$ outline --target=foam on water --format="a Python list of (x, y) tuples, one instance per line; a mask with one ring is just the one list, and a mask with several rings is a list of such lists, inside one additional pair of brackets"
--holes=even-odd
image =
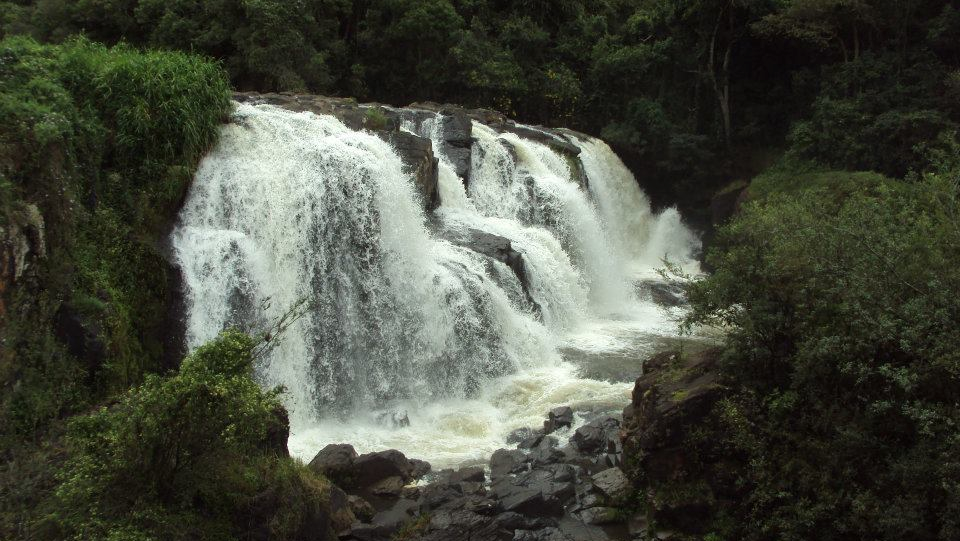
[[(441, 207), (434, 212), (436, 225), (429, 227), (411, 179), (391, 145), (371, 134), (352, 131), (333, 117), (291, 112), (269, 106), (238, 105), (232, 122), (225, 126), (218, 146), (202, 161), (171, 240), (187, 286), (187, 340), (192, 349), (229, 326), (260, 330), (304, 297), (314, 300), (306, 316), (293, 325), (257, 371), (265, 385), (284, 385), (292, 423), (291, 452), (307, 461), (326, 443), (349, 442), (362, 452), (393, 447), (442, 467), (484, 461), (514, 428), (540, 425), (546, 411), (555, 406), (619, 410), (629, 397), (629, 377), (583, 365), (591, 359), (645, 355), (659, 339), (676, 336), (675, 315), (636, 295), (633, 279), (651, 274), (664, 254), (692, 269), (696, 240), (673, 209), (655, 215), (632, 175), (602, 141), (581, 136), (567, 138), (579, 147), (588, 187), (575, 180), (570, 159), (545, 145), (474, 122), (469, 188), (444, 153), (441, 117), (404, 123), (402, 129), (431, 138), (438, 161)], [(447, 234), (477, 230), (504, 237), (523, 258), (530, 303), (516, 274), (504, 264), (443, 239)], [(408, 415), (410, 426), (393, 426), (398, 415)]]

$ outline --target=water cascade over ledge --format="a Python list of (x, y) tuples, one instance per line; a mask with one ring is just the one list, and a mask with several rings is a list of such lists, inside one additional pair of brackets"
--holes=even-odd
[[(291, 451), (307, 459), (327, 442), (351, 442), (360, 452), (392, 447), (444, 466), (484, 459), (513, 428), (538, 424), (547, 408), (566, 403), (597, 409), (625, 402), (629, 385), (594, 360), (639, 355), (675, 334), (674, 312), (652, 302), (637, 286), (652, 278), (664, 255), (692, 270), (698, 242), (673, 209), (655, 214), (630, 172), (603, 141), (565, 130), (546, 130), (420, 109), (389, 110), (397, 125), (390, 129), (361, 129), (349, 116), (294, 111), (268, 104), (237, 103), (232, 120), (224, 126), (219, 144), (203, 159), (170, 240), (186, 286), (186, 340), (191, 349), (215, 337), (223, 328), (263, 329), (304, 298), (310, 301), (308, 312), (288, 329), (256, 370), (264, 385), (283, 385), (292, 425)], [(424, 141), (426, 157), (414, 172), (401, 147)], [(432, 170), (439, 206), (432, 208), (422, 172)]]

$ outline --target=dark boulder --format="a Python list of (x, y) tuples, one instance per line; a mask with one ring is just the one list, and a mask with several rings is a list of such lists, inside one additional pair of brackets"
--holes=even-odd
[(548, 418), (544, 423), (544, 433), (549, 434), (561, 428), (572, 426), (573, 420), (573, 410), (568, 406), (553, 408), (548, 414)]
[(409, 459), (410, 464), (414, 467), (410, 475), (414, 480), (419, 479), (428, 474), (431, 470), (431, 464), (427, 461), (416, 459)]
[(406, 172), (412, 175), (419, 194), (427, 211), (431, 211), (439, 206), (438, 175), (437, 159), (433, 153), (431, 140), (404, 131), (381, 132), (380, 137), (392, 145), (400, 156)]
[(354, 467), (358, 455), (352, 445), (346, 444), (329, 444), (319, 451), (307, 466), (313, 471), (326, 477), (338, 485), (345, 488), (352, 488), (356, 482)]
[(472, 124), (471, 120), (463, 111), (451, 110), (443, 110), (442, 123), (443, 151), (452, 164), (457, 175), (464, 180), (465, 185), (469, 185), (469, 176), (471, 168)]
[(528, 427), (523, 427), (510, 432), (506, 439), (506, 443), (511, 444), (518, 444), (536, 435), (542, 435), (542, 432)]
[(404, 482), (411, 481), (415, 466), (398, 450), (388, 450), (361, 455), (355, 459), (353, 468), (357, 487), (368, 487), (390, 477), (398, 477)]
[(616, 417), (604, 416), (591, 421), (577, 429), (570, 439), (571, 443), (576, 446), (578, 450), (583, 453), (597, 454), (609, 452), (618, 452), (620, 444), (619, 439), (620, 422)]
[(495, 479), (512, 473), (516, 473), (527, 469), (526, 460), (526, 456), (522, 451), (516, 450), (499, 449), (492, 454), (490, 461), (491, 477)]
[(508, 266), (516, 276), (521, 285), (528, 303), (533, 307), (535, 311), (539, 312), (539, 306), (534, 300), (529, 288), (529, 282), (522, 254), (514, 249), (509, 239), (490, 233), (474, 229), (452, 231), (443, 231), (444, 237), (452, 243), (462, 246), (501, 262)]
[(449, 473), (448, 480), (449, 483), (477, 482), (481, 483), (485, 481), (485, 473), (483, 467), (466, 467)]
[(375, 482), (366, 489), (371, 494), (383, 497), (399, 497), (404, 487), (404, 479), (399, 476), (391, 476)]
[(677, 307), (687, 305), (687, 300), (683, 288), (677, 284), (660, 280), (644, 280), (637, 285), (641, 296), (646, 297), (656, 304), (666, 307)]
[(608, 502), (613, 502), (624, 498), (629, 495), (631, 488), (630, 481), (620, 468), (610, 468), (593, 475), (591, 479), (594, 489), (606, 498)]

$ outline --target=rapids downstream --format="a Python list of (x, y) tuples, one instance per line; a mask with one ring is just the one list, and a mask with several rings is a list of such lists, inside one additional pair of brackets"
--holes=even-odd
[[(676, 340), (676, 309), (654, 304), (647, 289), (664, 257), (694, 273), (699, 242), (672, 208), (656, 214), (631, 173), (603, 141), (570, 131), (522, 128), (543, 135), (536, 140), (472, 120), (468, 166), (445, 141), (443, 114), (400, 109), (401, 129), (432, 141), (440, 206), (430, 210), (395, 146), (368, 130), (353, 130), (334, 116), (292, 111), (266, 104), (237, 103), (231, 122), (223, 127), (219, 143), (202, 161), (171, 239), (186, 285), (186, 340), (191, 349), (215, 337), (226, 326), (263, 330), (301, 300), (310, 299), (308, 312), (288, 329), (257, 369), (264, 386), (283, 385), (291, 422), (290, 452), (308, 461), (326, 443), (349, 442), (361, 453), (390, 447), (442, 467), (484, 462), (514, 428), (539, 425), (548, 409), (567, 404), (580, 411), (618, 410), (627, 402), (641, 359)], [(477, 238), (505, 240), (523, 262), (514, 266), (475, 247)], [(580, 151), (575, 156), (543, 143), (546, 136)]]

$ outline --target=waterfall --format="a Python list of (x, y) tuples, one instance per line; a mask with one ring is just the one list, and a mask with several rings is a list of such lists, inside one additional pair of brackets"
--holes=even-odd
[[(578, 158), (562, 154), (544, 144), (474, 122), (469, 183), (459, 177), (443, 149), (443, 124), (440, 115), (401, 127), (433, 141), (441, 206), (428, 216), (395, 148), (371, 133), (352, 130), (332, 116), (293, 112), (267, 105), (238, 104), (231, 122), (223, 127), (220, 141), (201, 163), (172, 236), (173, 253), (186, 279), (187, 341), (191, 349), (215, 337), (223, 328), (262, 329), (300, 301), (309, 300), (307, 313), (289, 328), (256, 370), (264, 385), (283, 385), (297, 448), (307, 454), (321, 443), (351, 433), (369, 443), (432, 447), (433, 458), (483, 452), (537, 403), (547, 407), (566, 396), (586, 400), (623, 394), (624, 385), (582, 379), (560, 354), (565, 338), (586, 325), (643, 303), (633, 291), (633, 265), (654, 265), (663, 252), (687, 259), (696, 241), (673, 210), (655, 216), (632, 176), (603, 142), (581, 136), (567, 138), (581, 150)], [(523, 260), (522, 272), (462, 240), (478, 233), (504, 239)], [(371, 421), (371, 412), (390, 407), (408, 409), (414, 426), (396, 435)], [(469, 410), (487, 420), (477, 426), (454, 423), (443, 415)], [(449, 425), (459, 439), (423, 432), (432, 425)], [(576, 159), (581, 160), (588, 186), (576, 177)], [(665, 322), (653, 307), (643, 313)]]

